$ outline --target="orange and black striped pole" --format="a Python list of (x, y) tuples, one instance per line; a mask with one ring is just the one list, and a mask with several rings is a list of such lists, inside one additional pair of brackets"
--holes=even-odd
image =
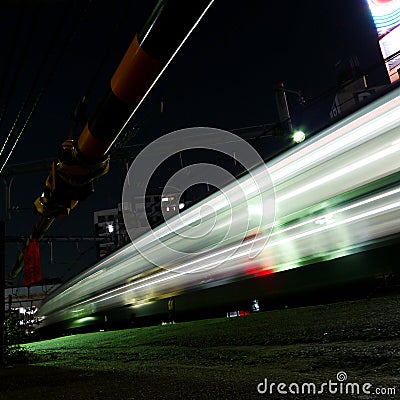
[[(134, 38), (111, 79), (110, 86), (93, 115), (89, 119), (77, 140), (69, 139), (62, 144), (58, 158), (53, 164), (42, 194), (35, 202), (35, 207), (41, 216), (27, 241), (26, 246), (34, 239), (39, 241), (55, 219), (69, 214), (79, 201), (87, 197), (92, 191), (91, 180), (108, 172), (109, 164), (108, 152), (127, 122), (134, 113), (173, 57), (209, 8), (214, 0), (160, 0), (144, 27)], [(9, 277), (14, 279), (23, 268), (23, 250), (22, 250)]]
[(80, 152), (86, 159), (95, 160), (103, 158), (117, 138), (120, 131), (129, 118), (131, 114), (139, 104), (190, 31), (213, 1), (207, 0), (170, 0), (159, 2), (155, 10), (142, 31), (135, 36), (118, 67), (112, 77), (109, 90), (103, 99), (92, 118), (88, 122), (78, 140), (78, 147)]

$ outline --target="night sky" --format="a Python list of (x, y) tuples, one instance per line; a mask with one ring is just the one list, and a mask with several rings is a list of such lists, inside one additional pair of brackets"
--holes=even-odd
[[(129, 145), (148, 143), (159, 136), (181, 128), (197, 126), (209, 126), (228, 130), (277, 122), (277, 118), (272, 85), (281, 81), (289, 88), (301, 89), (307, 104), (301, 107), (295, 96), (288, 99), (294, 125), (311, 132), (328, 121), (336, 80), (334, 64), (338, 61), (357, 54), (362, 69), (367, 71), (371, 86), (388, 83), (379, 48), (377, 35), (365, 0), (313, 0), (268, 2), (264, 0), (217, 0), (159, 81), (127, 128), (128, 130), (139, 123), (141, 127)], [(0, 105), (3, 111), (0, 129), (0, 144), (4, 143), (22, 105), (26, 103), (9, 143), (0, 158), (2, 166), (36, 101), (40, 100), (8, 163), (12, 166), (56, 157), (58, 147), (68, 136), (72, 123), (71, 114), (83, 95), (88, 95), (88, 114), (92, 113), (102, 94), (106, 92), (110, 78), (134, 35), (144, 22), (154, 6), (155, 1), (38, 1), (9, 1), (0, 7), (1, 17)], [(70, 217), (56, 222), (48, 235), (93, 235), (93, 211), (113, 207), (120, 201), (124, 175), (124, 164), (115, 160), (109, 175), (95, 182), (96, 193), (80, 204)], [(38, 217), (33, 210), (33, 201), (41, 193), (47, 172), (14, 177), (11, 204), (22, 209), (6, 222), (7, 235), (28, 235)], [(45, 242), (41, 246), (44, 277), (68, 278), (94, 262), (94, 244), (83, 242), (78, 245), (54, 243), (54, 264), (50, 266), (50, 247)], [(6, 268), (11, 269), (22, 245), (6, 244)], [(265, 154), (276, 145), (267, 141), (263, 145)], [(160, 112), (160, 100), (164, 101), (164, 113)], [(3, 205), (0, 212), (3, 219), (5, 213)]]

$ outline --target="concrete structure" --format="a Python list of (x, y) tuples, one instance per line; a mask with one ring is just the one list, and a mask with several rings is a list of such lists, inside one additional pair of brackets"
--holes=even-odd
[(94, 218), (95, 236), (104, 239), (104, 241), (96, 243), (96, 256), (98, 260), (106, 256), (125, 244), (128, 243), (129, 239), (125, 229), (125, 226), (123, 220), (121, 205), (120, 204), (117, 208), (101, 210), (94, 212)]
[(330, 112), (330, 118), (333, 119), (337, 118), (341, 114), (350, 112), (360, 107), (361, 103), (371, 98), (388, 86), (387, 85), (370, 87), (368, 86), (366, 77), (362, 72), (357, 57), (354, 56), (345, 61), (341, 60), (335, 65), (337, 78), (337, 84), (339, 88), (335, 96)]
[[(148, 195), (143, 198), (135, 198), (132, 204), (119, 204), (117, 208), (97, 211), (94, 214), (95, 236), (107, 239), (103, 242), (97, 244), (97, 258), (100, 259), (111, 253), (120, 247), (130, 242), (131, 238), (128, 235), (123, 216), (123, 207), (131, 207), (130, 213), (132, 220), (128, 222), (132, 238), (139, 237), (148, 230), (148, 226), (153, 227), (170, 218), (179, 213), (179, 211), (185, 207), (185, 203), (180, 202), (180, 194), (173, 193), (166, 196), (155, 194)], [(145, 215), (141, 211), (144, 207)]]
[(346, 113), (358, 107), (362, 102), (375, 95), (386, 86), (368, 87), (365, 75), (363, 77), (356, 80), (345, 85), (336, 93), (330, 112), (330, 118), (333, 119), (337, 117), (342, 113)]

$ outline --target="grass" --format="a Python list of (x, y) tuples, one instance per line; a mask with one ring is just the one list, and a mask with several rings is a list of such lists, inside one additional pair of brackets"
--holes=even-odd
[(68, 336), (29, 344), (25, 346), (42, 360), (41, 364), (77, 368), (81, 367), (106, 370), (113, 369), (126, 369), (126, 362), (178, 360), (214, 361), (237, 359), (241, 360), (246, 353), (257, 347), (290, 345), (304, 343), (327, 343), (354, 340), (388, 340), (400, 337), (400, 329), (398, 312), (391, 312), (392, 309), (400, 309), (400, 298), (395, 297), (310, 307), (270, 311), (239, 318), (206, 320), (117, 331), (99, 332)]
[[(28, 395), (35, 400), (35, 387), (39, 398), (43, 386), (58, 398), (196, 398), (257, 398), (256, 385), (265, 377), (289, 381), (296, 379), (331, 379), (339, 371), (344, 369), (354, 377), (376, 379), (389, 385), (399, 384), (400, 364), (400, 297), (388, 297), (318, 306), (262, 312), (239, 318), (207, 320), (141, 328), (74, 335), (24, 345), (26, 349), (33, 352), (38, 359), (36, 363), (21, 370), (32, 389)], [(0, 371), (1, 380), (0, 391), (11, 398), (23, 398), (27, 393), (11, 379), (11, 371)], [(65, 389), (62, 382), (73, 382), (71, 389)], [(44, 380), (44, 384), (34, 383), (37, 377)]]

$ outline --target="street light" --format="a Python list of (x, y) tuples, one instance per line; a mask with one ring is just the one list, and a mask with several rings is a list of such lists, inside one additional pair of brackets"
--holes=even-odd
[(304, 132), (300, 130), (293, 132), (292, 138), (295, 143), (300, 143), (304, 141), (306, 136)]

